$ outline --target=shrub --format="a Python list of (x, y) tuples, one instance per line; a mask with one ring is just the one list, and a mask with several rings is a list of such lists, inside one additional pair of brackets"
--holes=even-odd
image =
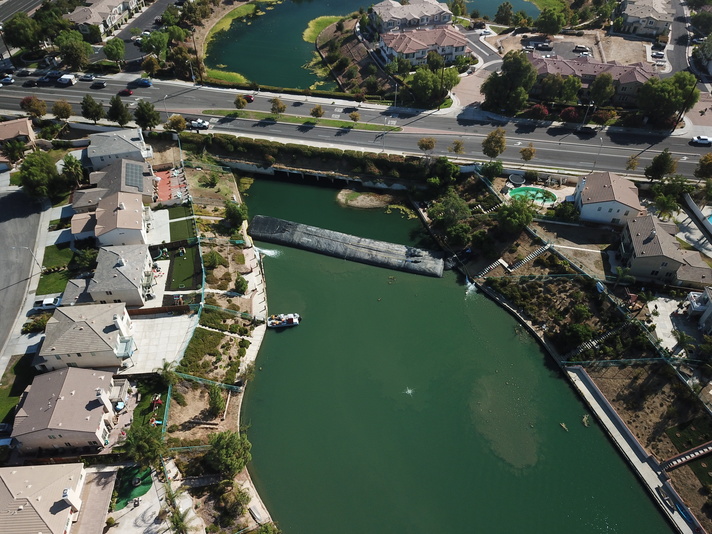
[(606, 110), (598, 109), (592, 116), (592, 121), (597, 124), (604, 125), (609, 121), (615, 118), (616, 115), (614, 111), (610, 110)]
[(173, 400), (179, 405), (183, 407), (187, 406), (187, 402), (183, 394), (177, 391), (173, 391), (172, 396)]
[(541, 120), (545, 119), (548, 116), (549, 112), (548, 108), (542, 104), (538, 104), (529, 109), (529, 115), (532, 119)]
[(578, 110), (574, 107), (567, 107), (562, 110), (560, 114), (560, 118), (564, 121), (569, 122), (577, 122), (579, 119), (579, 114)]
[(221, 415), (225, 409), (226, 404), (222, 389), (218, 385), (213, 384), (208, 387), (209, 403), (209, 412), (213, 417), (217, 417)]

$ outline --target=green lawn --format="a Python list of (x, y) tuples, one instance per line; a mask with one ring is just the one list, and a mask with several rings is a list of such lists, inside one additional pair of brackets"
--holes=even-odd
[[(115, 512), (124, 508), (134, 499), (145, 495), (149, 490), (152, 484), (151, 468), (146, 468), (141, 470), (140, 466), (131, 466), (121, 470), (120, 476), (116, 486), (117, 497), (116, 501)], [(140, 483), (135, 487), (133, 483), (134, 479), (139, 479)]]
[(297, 124), (301, 124), (306, 128), (311, 128), (317, 125), (324, 126), (328, 126), (345, 129), (349, 129), (373, 131), (401, 131), (401, 127), (385, 126), (382, 124), (373, 124), (360, 122), (355, 124), (350, 120), (339, 120), (319, 118), (319, 119), (300, 116), (279, 115), (278, 117), (270, 113), (254, 111), (249, 111), (244, 110), (204, 110), (202, 114), (241, 118)]
[(192, 212), (191, 207), (182, 205), (173, 206), (168, 208), (169, 216), (170, 220), (192, 216)]
[[(133, 424), (148, 424), (152, 417), (160, 421), (164, 420), (165, 404), (167, 396), (167, 389), (159, 378), (142, 380), (138, 384), (137, 388), (142, 398), (134, 410), (133, 415)], [(152, 400), (154, 395), (159, 395), (163, 404), (156, 405), (156, 410), (153, 410)]]
[(170, 280), (168, 290), (175, 291), (182, 289), (196, 289), (201, 280), (201, 273), (197, 245), (190, 247), (186, 247), (186, 253), (182, 257), (172, 254), (171, 266), (169, 270)]
[(311, 43), (315, 43), (319, 34), (326, 28), (342, 19), (344, 17), (336, 16), (322, 16), (310, 21), (302, 36), (304, 41)]
[(13, 418), (14, 409), (17, 404), (22, 393), (38, 373), (31, 364), (34, 355), (29, 354), (25, 355), (16, 355), (12, 356), (9, 362), (0, 382), (0, 422), (10, 422)]
[(68, 243), (64, 243), (57, 245), (51, 245), (46, 247), (43, 259), (43, 266), (48, 269), (65, 266), (69, 265), (75, 253), (70, 248)]
[[(66, 268), (60, 271), (43, 273), (40, 278), (36, 294), (41, 295), (63, 292), (68, 281), (74, 274)], [(61, 244), (46, 246), (43, 260), (43, 265), (45, 269), (52, 269), (58, 267), (65, 267), (69, 265), (73, 259), (74, 253), (69, 247), (69, 244)]]
[(174, 222), (170, 224), (170, 229), (171, 241), (176, 241), (185, 240), (191, 238), (196, 237), (194, 226), (194, 220), (190, 219), (189, 220), (185, 220)]
[(40, 278), (36, 292), (37, 296), (64, 292), (65, 289), (69, 280), (74, 277), (74, 272), (67, 270), (64, 270), (55, 272), (43, 274)]

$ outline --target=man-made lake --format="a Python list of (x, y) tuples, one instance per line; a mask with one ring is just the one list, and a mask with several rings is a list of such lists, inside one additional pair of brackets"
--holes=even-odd
[[(597, 424), (585, 427), (581, 420), (587, 410), (557, 369), (513, 318), (482, 295), (466, 289), (451, 271), (442, 279), (422, 277), (349, 262), (299, 250), (263, 244), (270, 313), (297, 312), (304, 318), (301, 326), (281, 332), (268, 331), (257, 360), (256, 378), (247, 390), (242, 421), (248, 425), (253, 457), (250, 472), (266, 505), (285, 533), (346, 534), (407, 532), (414, 534), (482, 532), (491, 533), (668, 533), (672, 530)], [(399, 213), (345, 209), (336, 204), (336, 190), (257, 180), (246, 197), (251, 214), (270, 215), (367, 237), (419, 245), (423, 233), (418, 221), (403, 219)]]
[[(209, 67), (240, 73), (258, 84), (295, 88), (307, 88), (319, 80), (315, 75), (303, 67), (311, 60), (315, 46), (302, 40), (302, 34), (310, 21), (320, 16), (331, 15), (345, 15), (357, 11), (361, 7), (368, 8), (370, 4), (364, 4), (362, 0), (340, 0), (308, 1), (288, 0), (280, 4), (270, 4), (270, 9), (264, 8), (265, 15), (252, 18), (247, 22), (235, 20), (229, 30), (215, 36), (207, 52), (206, 63)], [(500, 0), (486, 0), (482, 2), (468, 2), (469, 10), (478, 9), (482, 15), (494, 16)], [(515, 12), (522, 10), (535, 17), (539, 12), (533, 4), (520, 0), (510, 0)]]

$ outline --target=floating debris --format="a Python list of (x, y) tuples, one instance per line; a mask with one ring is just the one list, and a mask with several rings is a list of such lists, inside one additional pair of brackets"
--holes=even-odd
[(590, 417), (588, 414), (584, 414), (582, 418), (582, 422), (584, 426), (589, 427), (590, 425)]
[(569, 430), (566, 425), (566, 424), (562, 422), (561, 424), (560, 422), (560, 425), (564, 430), (568, 432)]

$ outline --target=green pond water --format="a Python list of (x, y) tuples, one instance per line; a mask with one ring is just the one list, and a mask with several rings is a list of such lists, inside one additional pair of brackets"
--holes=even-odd
[[(256, 379), (247, 389), (242, 418), (253, 446), (250, 472), (268, 509), (286, 534), (435, 533), (667, 533), (672, 531), (636, 478), (596, 424), (586, 427), (580, 421), (587, 411), (558, 370), (511, 317), (482, 295), (468, 290), (451, 271), (439, 280), (362, 265), (290, 248), (258, 243), (263, 250), (270, 312), (299, 312), (304, 320), (299, 327), (282, 331), (268, 331), (258, 357)], [(257, 180), (246, 197), (251, 214), (270, 215), (380, 239), (414, 244), (423, 237), (418, 223), (395, 214), (339, 208), (334, 189)]]
[[(294, 88), (307, 88), (319, 80), (316, 75), (302, 67), (310, 61), (315, 50), (314, 44), (305, 42), (301, 36), (311, 20), (325, 15), (345, 15), (355, 12), (361, 7), (368, 8), (372, 3), (355, 0), (287, 0), (280, 4), (270, 4), (261, 8), (265, 15), (251, 18), (244, 22), (240, 19), (234, 21), (229, 29), (217, 34), (209, 46), (205, 60), (208, 67), (241, 73), (252, 81), (266, 85)], [(469, 10), (478, 9), (482, 15), (494, 16), (501, 0), (486, 0), (481, 2), (468, 2)], [(510, 0), (515, 12), (523, 10), (535, 18), (539, 10), (532, 4), (523, 0)], [(321, 88), (334, 88), (333, 82), (329, 78)]]

